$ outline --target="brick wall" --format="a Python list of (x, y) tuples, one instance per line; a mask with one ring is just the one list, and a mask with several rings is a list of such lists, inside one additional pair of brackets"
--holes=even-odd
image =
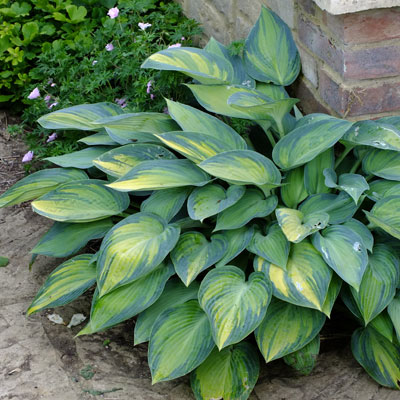
[[(292, 30), (302, 58), (302, 75), (292, 89), (301, 100), (301, 106), (305, 112), (323, 111), (351, 119), (363, 119), (396, 114), (400, 114), (400, 7), (380, 8), (337, 15), (331, 14), (335, 9), (332, 3), (337, 2), (336, 10), (347, 11), (344, 7), (348, 3), (351, 10), (359, 4), (362, 10), (367, 2), (358, 0), (281, 0), (176, 0), (181, 3), (186, 14), (202, 23), (204, 30), (203, 44), (212, 36), (226, 44), (233, 40), (245, 38), (259, 15), (261, 6), (265, 5), (280, 15)], [(374, 7), (379, 7), (379, 1), (391, 5), (400, 5), (400, 0), (374, 0)], [(318, 6), (325, 7), (328, 11), (324, 10)]]

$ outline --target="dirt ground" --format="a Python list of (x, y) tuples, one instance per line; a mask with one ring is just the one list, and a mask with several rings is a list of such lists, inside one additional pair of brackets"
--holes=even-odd
[[(37, 291), (50, 271), (63, 261), (39, 256), (30, 272), (28, 266), (30, 259), (29, 251), (50, 226), (52, 222), (33, 213), (28, 205), (0, 209), (0, 255), (9, 257), (10, 263), (6, 268), (0, 268), (0, 400), (84, 400), (88, 399), (151, 400), (193, 400), (188, 378), (151, 385), (151, 378), (147, 363), (147, 345), (133, 346), (133, 319), (104, 333), (74, 338), (81, 326), (70, 329), (63, 325), (55, 325), (46, 317), (54, 311), (49, 310), (27, 318), (25, 312)], [(330, 347), (320, 355), (316, 368), (310, 376), (304, 377), (298, 375), (280, 360), (262, 367), (260, 379), (250, 399), (267, 400), (400, 400), (400, 393), (380, 387), (362, 369), (352, 357), (347, 340)], [(0, 193), (23, 175), (23, 169), (20, 163), (24, 150), (22, 143), (6, 135), (0, 124)], [(90, 307), (90, 295), (55, 311), (68, 323), (72, 315), (79, 312), (87, 315)], [(4, 123), (4, 115), (0, 114), (0, 121)]]

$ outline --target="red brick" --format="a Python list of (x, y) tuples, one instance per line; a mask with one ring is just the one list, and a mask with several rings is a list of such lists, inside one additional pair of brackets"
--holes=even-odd
[(327, 26), (334, 34), (346, 44), (355, 44), (374, 43), (387, 40), (400, 38), (400, 7), (395, 8), (379, 9), (355, 13), (339, 15), (327, 14)]
[(343, 82), (336, 82), (324, 69), (320, 69), (319, 74), (319, 93), (322, 99), (339, 114), (344, 117), (359, 116), (370, 114), (374, 114), (397, 111), (400, 109), (400, 82), (389, 82), (384, 80), (375, 86), (367, 87), (363, 87), (360, 85), (355, 85), (351, 87), (347, 86), (343, 86)]

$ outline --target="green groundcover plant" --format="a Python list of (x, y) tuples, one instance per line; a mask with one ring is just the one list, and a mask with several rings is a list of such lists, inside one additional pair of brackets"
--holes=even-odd
[[(143, 63), (143, 68), (180, 71), (196, 80), (188, 86), (202, 107), (215, 114), (255, 121), (266, 134), (247, 141), (217, 117), (181, 103), (167, 100), (168, 113), (129, 113), (110, 103), (86, 104), (57, 111), (38, 119), (46, 129), (80, 129), (88, 132), (86, 149), (49, 160), (61, 168), (42, 170), (24, 178), (0, 197), (0, 207), (31, 200), (34, 211), (56, 222), (31, 251), (35, 256), (72, 257), (52, 272), (28, 309), (28, 314), (69, 303), (95, 285), (89, 323), (77, 335), (96, 333), (137, 315), (134, 336), (135, 344), (149, 341), (148, 357), (153, 383), (189, 374), (196, 399), (248, 399), (259, 375), (260, 352), (266, 363), (279, 358), (306, 375), (313, 369), (319, 349), (319, 334), (339, 295), (361, 326), (352, 334), (352, 352), (359, 363), (381, 385), (400, 389), (400, 315), (398, 241), (400, 234), (400, 116), (353, 123), (324, 114), (301, 115), (283, 87), (295, 81), (300, 69), (299, 55), (289, 30), (279, 17), (265, 8), (246, 40), (242, 56), (232, 56), (223, 45), (212, 39), (203, 50), (185, 47), (163, 50), (152, 55)], [(94, 238), (103, 240), (97, 254), (82, 254), (78, 251)]]

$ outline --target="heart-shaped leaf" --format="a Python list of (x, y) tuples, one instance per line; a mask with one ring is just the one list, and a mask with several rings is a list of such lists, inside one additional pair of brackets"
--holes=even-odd
[(242, 137), (232, 128), (228, 125), (224, 123), (219, 119), (209, 114), (192, 107), (176, 102), (166, 100), (167, 102), (169, 112), (171, 116), (179, 125), (183, 131), (187, 131), (198, 132), (207, 135), (224, 143), (232, 149), (246, 149), (247, 147), (246, 143)]
[(254, 227), (245, 227), (247, 226), (237, 229), (224, 231), (218, 234), (222, 236), (227, 240), (228, 246), (223, 258), (216, 263), (216, 268), (221, 267), (225, 265), (230, 261), (240, 254), (249, 244), (253, 236), (254, 232)]
[(265, 199), (264, 193), (257, 189), (247, 189), (245, 193), (237, 203), (218, 214), (216, 227), (213, 231), (236, 229), (245, 225), (254, 218), (264, 217), (270, 214), (275, 210), (278, 200), (276, 196), (270, 196)]
[(371, 327), (357, 329), (353, 334), (351, 343), (353, 355), (356, 359), (369, 375), (380, 384), (395, 389), (400, 389), (400, 347), (392, 343), (387, 339)]
[(392, 125), (383, 123), (380, 121), (366, 120), (357, 122), (350, 128), (342, 138), (342, 141), (355, 145), (371, 146), (379, 149), (400, 151), (400, 131)]
[(259, 373), (259, 359), (257, 351), (249, 342), (242, 342), (219, 351), (215, 348), (210, 355), (191, 375), (191, 387), (197, 399), (247, 399), (252, 391), (257, 381)]
[(400, 240), (400, 196), (390, 196), (384, 198), (376, 203), (370, 212), (364, 211), (367, 217), (373, 226), (379, 227), (392, 236)]
[(23, 178), (15, 184), (0, 196), (0, 207), (9, 206), (17, 204), (37, 198), (55, 189), (59, 186), (65, 183), (82, 180), (88, 178), (87, 174), (83, 171), (76, 169), (53, 168), (51, 169), (45, 169), (34, 173), (28, 176)]
[(55, 269), (48, 277), (43, 285), (38, 292), (28, 310), (26, 314), (30, 315), (45, 308), (51, 308), (61, 306), (70, 303), (81, 295), (96, 282), (96, 269), (94, 265), (90, 265), (89, 262), (92, 256), (91, 254), (82, 254), (71, 259), (65, 262)]
[(400, 183), (396, 181), (392, 181), (383, 179), (379, 179), (373, 181), (369, 183), (370, 189), (366, 193), (368, 197), (369, 198), (375, 202), (385, 197), (387, 197), (386, 195), (393, 187), (393, 189), (398, 186), (400, 186)]
[(187, 232), (182, 234), (178, 242), (171, 253), (171, 258), (178, 275), (186, 286), (189, 286), (192, 281), (196, 278), (198, 274), (212, 265), (221, 259), (225, 253), (228, 246), (227, 240), (221, 235), (214, 235), (211, 237), (211, 241), (208, 241), (204, 235), (199, 232)]
[(199, 284), (197, 282), (193, 282), (189, 287), (184, 286), (180, 280), (176, 279), (168, 281), (163, 292), (156, 302), (144, 311), (140, 313), (136, 321), (134, 332), (134, 344), (136, 345), (144, 342), (149, 341), (152, 328), (156, 319), (157, 319), (160, 314), (169, 308), (177, 306), (193, 299), (197, 299), (198, 295)]
[(66, 257), (74, 254), (88, 243), (90, 240), (102, 238), (113, 226), (111, 219), (107, 219), (109, 218), (83, 224), (55, 222), (48, 232), (43, 236), (31, 251), (31, 253), (45, 255), (53, 257)]
[(363, 169), (366, 174), (372, 174), (382, 178), (391, 180), (400, 181), (400, 153), (396, 151), (374, 149), (369, 151), (363, 159), (362, 164)]
[(161, 313), (154, 323), (150, 338), (148, 357), (153, 383), (169, 380), (185, 375), (193, 370), (198, 366), (209, 356), (215, 345), (212, 337), (210, 325), (207, 316), (201, 308), (196, 300), (192, 300), (182, 304), (168, 309)]
[(206, 313), (210, 322), (215, 343), (220, 350), (228, 345), (236, 343), (240, 341), (246, 337), (260, 324), (264, 317), (269, 303), (271, 299), (272, 291), (270, 283), (263, 273), (255, 272), (251, 274), (246, 283), (244, 271), (234, 266), (226, 266), (214, 269), (208, 273), (201, 283), (198, 296), (200, 305)]
[(337, 175), (333, 169), (324, 169), (323, 173), (325, 177), (325, 184), (327, 187), (345, 191), (347, 193), (351, 196), (357, 205), (359, 199), (363, 192), (368, 190), (369, 186), (367, 182), (363, 176), (358, 174), (352, 174), (348, 173), (340, 175), (338, 183), (337, 182)]
[(129, 205), (129, 196), (125, 193), (119, 193), (105, 186), (106, 181), (90, 179), (77, 181), (64, 184), (49, 192), (32, 202), (32, 207), (35, 212), (46, 217), (57, 221), (78, 222), (82, 223), (94, 221), (106, 218), (123, 212)]
[(174, 273), (172, 264), (166, 264), (162, 263), (158, 268), (149, 274), (129, 284), (122, 286), (100, 298), (97, 289), (94, 295), (91, 310), (90, 321), (86, 327), (78, 333), (79, 335), (90, 334), (107, 329), (138, 314), (151, 305), (159, 298), (167, 281)]
[(269, 306), (265, 318), (255, 332), (257, 344), (267, 363), (271, 361), (287, 355), (302, 348), (314, 339), (321, 329), (325, 321), (325, 316), (319, 311), (293, 305), (289, 303), (274, 299)]
[(180, 211), (188, 196), (191, 191), (191, 187), (180, 187), (178, 188), (165, 189), (161, 191), (154, 191), (149, 198), (143, 201), (140, 208), (141, 212), (145, 212), (152, 213), (158, 215), (163, 218), (168, 222)]
[(329, 215), (324, 212), (316, 212), (308, 214), (304, 214), (300, 211), (287, 208), (278, 208), (275, 212), (279, 225), (287, 239), (291, 242), (298, 243), (302, 241), (306, 237), (317, 231), (326, 227), (329, 221)]
[(312, 244), (316, 247), (323, 257), (326, 263), (347, 283), (358, 291), (368, 262), (368, 256), (366, 248), (361, 237), (354, 230), (342, 225), (332, 225), (325, 229), (320, 233), (316, 233), (312, 238)]
[(390, 248), (382, 244), (374, 246), (371, 256), (369, 256), (368, 265), (363, 276), (358, 293), (351, 287), (351, 291), (365, 322), (366, 325), (386, 308), (395, 296), (396, 291), (396, 287), (400, 277), (399, 261), (392, 252)]
[(370, 230), (361, 222), (357, 220), (352, 218), (342, 225), (349, 228), (358, 234), (361, 238), (365, 247), (371, 252), (373, 247), (374, 242), (374, 238)]
[(44, 159), (53, 163), (64, 168), (74, 167), (73, 168), (87, 169), (95, 165), (94, 160), (110, 150), (110, 148), (106, 146), (96, 146), (92, 147), (62, 155), (45, 158)]
[(116, 146), (119, 144), (118, 143), (111, 139), (109, 135), (105, 132), (101, 131), (92, 135), (90, 135), (78, 140), (78, 142), (84, 143), (85, 144), (89, 146), (99, 146), (97, 145), (106, 146)]
[(256, 231), (247, 249), (251, 252), (276, 265), (281, 268), (286, 269), (287, 260), (289, 255), (290, 245), (284, 234), (278, 224), (275, 224), (270, 227), (267, 235), (265, 236), (258, 231)]
[(304, 170), (304, 185), (306, 190), (309, 195), (316, 194), (327, 193), (331, 190), (325, 185), (325, 178), (322, 172), (327, 168), (334, 168), (334, 151), (333, 147), (320, 154), (305, 165)]
[(167, 160), (143, 161), (119, 179), (108, 185), (110, 187), (117, 190), (122, 191), (158, 190), (162, 189), (186, 186), (202, 186), (209, 182), (209, 176), (187, 159), (178, 159), (176, 160)]
[(101, 297), (120, 286), (125, 285), (146, 275), (156, 268), (164, 259), (175, 246), (179, 237), (180, 229), (173, 225), (169, 225), (160, 217), (153, 214), (143, 213), (136, 213), (124, 219), (112, 228), (105, 237), (100, 248), (97, 264), (98, 271), (97, 280), (99, 288), (99, 296)]
[(394, 335), (394, 331), (392, 322), (386, 310), (377, 315), (371, 322), (370, 320), (369, 326), (375, 329), (376, 331), (382, 335), (392, 343), (393, 343)]
[(259, 257), (255, 258), (254, 265), (255, 270), (264, 272), (271, 282), (273, 289), (273, 295), (280, 299), (299, 306), (313, 308), (321, 311), (326, 298), (332, 275), (332, 270), (329, 268), (320, 255), (307, 240), (292, 246), (285, 270)]
[(286, 206), (290, 208), (297, 208), (297, 205), (301, 202), (307, 197), (307, 193), (305, 189), (304, 182), (304, 168), (300, 167), (289, 171), (288, 171), (285, 178), (282, 186), (280, 189), (281, 197)]
[(211, 216), (219, 213), (235, 204), (242, 198), (246, 190), (244, 186), (232, 185), (226, 190), (221, 186), (217, 184), (208, 184), (208, 185), (195, 189), (190, 195), (188, 201), (188, 212), (190, 217), (194, 220), (198, 220), (202, 221)]
[(98, 168), (107, 174), (118, 178), (122, 177), (134, 167), (140, 163), (147, 160), (170, 159), (176, 159), (176, 156), (168, 150), (161, 146), (150, 144), (129, 144), (111, 150), (101, 155), (97, 158), (93, 160), (93, 164)]
[(274, 148), (272, 154), (274, 162), (283, 169), (291, 169), (304, 164), (310, 161), (333, 146), (344, 134), (351, 126), (350, 122), (332, 117), (298, 127), (293, 130), (279, 141)]
[(279, 171), (271, 160), (259, 153), (249, 150), (234, 150), (221, 153), (200, 163), (199, 167), (214, 176), (239, 185), (252, 184), (259, 186), (270, 185), (273, 187), (279, 185), (281, 181), (281, 176)]
[(272, 82), (277, 85), (287, 86), (291, 84), (296, 78), (300, 70), (300, 58), (289, 27), (283, 22), (279, 16), (265, 7), (262, 7), (260, 16), (251, 31), (245, 43), (244, 54), (244, 60), (246, 69), (249, 75), (258, 81), (267, 82)]

